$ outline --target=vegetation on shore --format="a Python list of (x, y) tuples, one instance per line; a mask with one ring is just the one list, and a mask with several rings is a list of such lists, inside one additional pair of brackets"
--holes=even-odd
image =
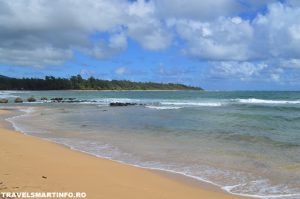
[(168, 84), (149, 82), (133, 82), (125, 80), (111, 80), (113, 81), (97, 79), (93, 77), (87, 79), (83, 79), (80, 75), (74, 76), (68, 79), (66, 78), (58, 78), (51, 76), (47, 76), (43, 79), (39, 78), (23, 78), (21, 79), (17, 78), (13, 78), (0, 75), (0, 90), (202, 90), (202, 88), (187, 86), (182, 84), (178, 84), (168, 83)]

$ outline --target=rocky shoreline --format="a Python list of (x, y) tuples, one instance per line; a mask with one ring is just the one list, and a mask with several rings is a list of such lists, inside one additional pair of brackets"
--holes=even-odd
[[(49, 99), (46, 97), (41, 97), (40, 100), (37, 99), (33, 97), (30, 97), (26, 99), (23, 99), (19, 97), (18, 97), (13, 100), (14, 103), (18, 103), (29, 102), (29, 103), (40, 102), (59, 103), (83, 103), (87, 102), (92, 103), (98, 102), (94, 100), (79, 100), (75, 98), (67, 98), (57, 97)], [(144, 106), (145, 104), (132, 103), (124, 102), (111, 102), (110, 101), (109, 106), (114, 107), (135, 106)], [(6, 99), (2, 98), (4, 99), (0, 99), (0, 104), (6, 104), (10, 102), (10, 100)]]

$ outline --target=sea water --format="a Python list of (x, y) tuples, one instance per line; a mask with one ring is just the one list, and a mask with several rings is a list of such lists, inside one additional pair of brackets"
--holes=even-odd
[[(2, 91), (0, 97), (6, 97), (12, 101), (16, 96), (27, 98), (33, 96), (37, 98), (48, 97), (76, 98), (77, 103), (53, 103), (49, 101), (39, 101), (31, 103), (1, 105), (2, 107), (15, 106), (24, 113), (8, 119), (18, 131), (46, 139), (69, 146), (73, 149), (78, 150), (98, 156), (141, 167), (168, 171), (181, 174), (216, 185), (233, 194), (266, 198), (300, 199), (300, 92), (218, 92), (196, 91), (56, 91), (31, 92)], [(136, 106), (120, 107), (110, 107), (109, 102), (130, 102), (140, 104)]]

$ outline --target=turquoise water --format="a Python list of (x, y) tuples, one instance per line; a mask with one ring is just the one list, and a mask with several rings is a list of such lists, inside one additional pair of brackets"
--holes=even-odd
[[(0, 92), (0, 98), (5, 97), (11, 100), (18, 96), (25, 98), (32, 96), (39, 98), (43, 96), (50, 98), (55, 97), (76, 98), (80, 101), (73, 103), (58, 103), (44, 102), (1, 105), (7, 107), (17, 107), (23, 111), (23, 115), (8, 119), (17, 130), (67, 145), (72, 148), (99, 156), (142, 167), (171, 171), (214, 184), (231, 193), (243, 195), (256, 196), (263, 198), (300, 198), (300, 92), (211, 92), (189, 91), (151, 91), (98, 92), (94, 91), (86, 92), (75, 91), (7, 92)], [(108, 107), (109, 102), (135, 102), (144, 105), (125, 107)]]

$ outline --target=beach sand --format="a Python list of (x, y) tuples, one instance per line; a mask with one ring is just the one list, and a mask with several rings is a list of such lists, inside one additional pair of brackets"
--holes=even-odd
[[(0, 192), (24, 192), (86, 192), (88, 198), (95, 199), (99, 198), (108, 199), (195, 199), (236, 199), (241, 197), (231, 195), (221, 191), (193, 185), (180, 180), (145, 169), (139, 168), (92, 156), (71, 150), (66, 147), (37, 138), (19, 133), (8, 129), (2, 124), (0, 127)], [(7, 114), (9, 111), (0, 111), (0, 114)]]

